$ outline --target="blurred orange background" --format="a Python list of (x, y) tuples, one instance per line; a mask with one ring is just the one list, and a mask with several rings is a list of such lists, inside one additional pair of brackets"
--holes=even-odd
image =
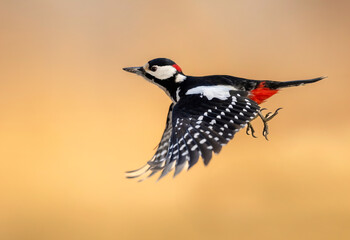
[[(349, 1), (254, 0), (242, 1), (131, 1), (34, 0), (30, 1), (0, 1), (0, 210), (0, 239), (227, 239), (350, 239), (350, 96), (350, 28)], [(315, 84), (284, 90), (262, 106), (269, 109), (284, 108), (270, 124), (270, 142), (261, 137), (261, 121), (253, 122), (260, 138), (254, 139), (241, 131), (206, 168), (201, 163), (174, 179), (170, 175), (157, 183), (154, 178), (140, 184), (124, 178), (124, 171), (138, 168), (150, 159), (162, 133), (170, 100), (161, 90), (142, 79), (122, 71), (122, 67), (142, 65), (155, 57), (168, 57), (177, 62), (188, 75), (226, 74), (254, 79), (289, 80), (311, 78), (326, 75), (327, 79)]]

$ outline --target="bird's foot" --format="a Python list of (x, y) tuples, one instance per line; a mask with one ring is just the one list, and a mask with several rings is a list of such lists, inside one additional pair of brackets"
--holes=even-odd
[(254, 135), (255, 131), (252, 125), (250, 124), (252, 123), (247, 123), (247, 127), (246, 132), (247, 135), (251, 135), (249, 133), (250, 130), (252, 137), (256, 138), (258, 138)]
[(269, 130), (267, 122), (274, 118), (278, 113), (278, 111), (282, 109), (283, 108), (278, 108), (274, 113), (270, 112), (269, 112), (264, 116), (263, 117), (262, 111), (267, 109), (264, 108), (259, 111), (258, 112), (259, 117), (262, 119), (264, 125), (263, 132), (263, 136), (264, 136), (266, 140), (268, 140), (267, 135), (269, 134)]

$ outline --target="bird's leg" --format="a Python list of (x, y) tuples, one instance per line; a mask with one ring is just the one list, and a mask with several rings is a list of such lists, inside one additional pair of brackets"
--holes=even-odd
[(282, 108), (278, 108), (273, 114), (270, 112), (268, 113), (264, 116), (263, 117), (262, 111), (267, 109), (262, 108), (264, 109), (259, 110), (258, 113), (259, 116), (262, 120), (264, 125), (263, 132), (263, 136), (264, 136), (266, 140), (268, 140), (267, 136), (269, 133), (268, 126), (267, 122), (269, 121), (277, 115), (279, 110), (283, 109)]
[(256, 138), (258, 138), (254, 135), (255, 131), (253, 127), (250, 122), (248, 123), (247, 124), (246, 134), (249, 135), (251, 134), (249, 134), (249, 130), (250, 130), (252, 137)]

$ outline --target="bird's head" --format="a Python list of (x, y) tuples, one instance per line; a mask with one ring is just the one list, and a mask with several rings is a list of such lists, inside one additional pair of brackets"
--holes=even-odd
[(165, 91), (166, 93), (175, 103), (179, 98), (177, 91), (179, 90), (180, 83), (184, 81), (187, 77), (183, 74), (181, 69), (176, 63), (169, 59), (165, 58), (158, 58), (152, 60), (148, 62), (143, 66), (139, 67), (128, 67), (122, 69), (128, 72), (134, 73), (143, 77), (148, 81), (155, 84)]
[(143, 66), (139, 67), (131, 67), (123, 68), (123, 70), (139, 75), (145, 78), (149, 81), (153, 82), (157, 84), (162, 85), (166, 82), (179, 82), (183, 80), (184, 76), (180, 67), (176, 63), (169, 59), (165, 58), (158, 58), (152, 60), (148, 62)]

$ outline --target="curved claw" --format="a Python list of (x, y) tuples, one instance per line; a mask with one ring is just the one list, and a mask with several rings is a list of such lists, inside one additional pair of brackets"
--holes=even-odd
[(268, 116), (268, 114), (271, 114), (269, 113), (265, 116), (265, 120), (268, 121), (275, 117), (282, 108), (278, 108), (278, 110), (277, 108), (273, 114)]
[(268, 128), (267, 124), (264, 124), (263, 135), (267, 141), (268, 140), (269, 140), (267, 137), (268, 133), (269, 135)]
[(274, 115), (277, 115), (280, 110), (284, 108), (279, 108), (275, 110)]
[(246, 134), (249, 135), (250, 135), (249, 132), (250, 129), (252, 137), (256, 138), (258, 138), (254, 135), (255, 131), (251, 124), (249, 122), (247, 125)]
[(265, 138), (268, 142), (269, 140), (269, 138), (268, 140), (267, 135), (264, 135)]
[(269, 112), (265, 115), (265, 119), (269, 118), (269, 117), (272, 113), (273, 112)]

